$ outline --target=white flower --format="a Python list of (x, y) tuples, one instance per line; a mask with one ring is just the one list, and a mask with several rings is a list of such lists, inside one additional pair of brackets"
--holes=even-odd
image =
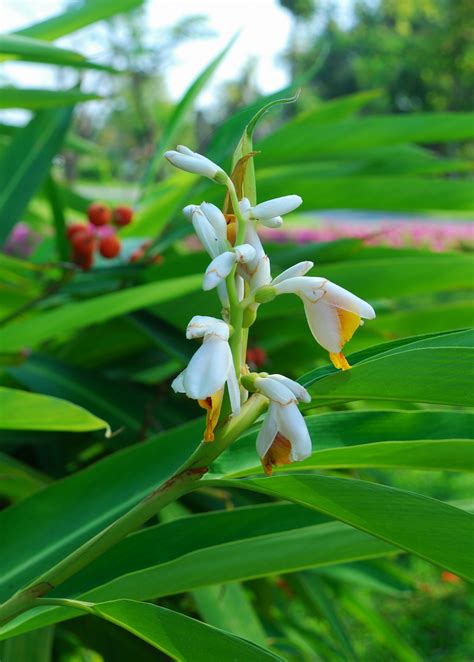
[(242, 211), (245, 213), (247, 219), (260, 222), (267, 227), (273, 228), (277, 228), (281, 226), (283, 222), (282, 216), (293, 211), (302, 204), (302, 198), (297, 195), (289, 195), (265, 201), (251, 208), (249, 201), (244, 198)]
[(204, 203), (200, 206), (195, 206), (189, 205), (182, 210), (186, 216), (191, 218), (194, 229), (201, 243), (210, 256), (213, 258), (228, 250), (229, 246), (227, 239), (225, 220), (223, 216), (224, 226), (220, 223), (217, 212), (221, 213), (215, 206), (208, 203)]
[(312, 333), (317, 342), (329, 352), (329, 356), (335, 367), (344, 370), (351, 368), (341, 350), (352, 337), (357, 328), (363, 324), (362, 319), (375, 319), (375, 312), (371, 305), (343, 288), (323, 278), (316, 277), (296, 276), (281, 280), (275, 279), (272, 284), (278, 294), (287, 293), (297, 294), (303, 302), (307, 320)]
[(195, 352), (188, 365), (174, 380), (171, 386), (175, 392), (184, 393), (190, 398), (198, 400), (200, 406), (207, 410), (206, 428), (204, 437), (205, 441), (212, 441), (214, 437), (214, 430), (219, 418), (225, 385), (227, 385), (233, 416), (240, 412), (240, 391), (233, 363), (231, 350), (228, 342), (229, 334), (229, 328), (226, 323), (213, 317), (201, 316), (194, 316), (187, 327), (186, 337), (190, 339), (203, 337), (203, 342), (200, 348)]
[(304, 418), (298, 408), (297, 401), (310, 402), (311, 397), (304, 387), (290, 379), (281, 375), (276, 374), (266, 377), (259, 377), (254, 380), (254, 388), (270, 399), (269, 409), (257, 439), (256, 446), (266, 474), (272, 475), (272, 466), (282, 466), (295, 461), (302, 461), (311, 455), (312, 450), (311, 439)]
[(255, 258), (255, 251), (253, 247), (248, 244), (244, 244), (235, 247), (233, 251), (227, 251), (214, 258), (206, 270), (203, 283), (203, 289), (208, 290), (212, 289), (224, 281), (231, 272), (236, 263), (244, 264)]
[(204, 176), (214, 180), (217, 174), (224, 175), (224, 171), (215, 163), (198, 153), (194, 152), (185, 146), (179, 145), (176, 149), (165, 152), (164, 156), (174, 166), (188, 172)]

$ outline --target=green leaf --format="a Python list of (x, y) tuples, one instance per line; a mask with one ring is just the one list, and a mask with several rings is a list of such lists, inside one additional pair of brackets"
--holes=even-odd
[(49, 478), (25, 464), (3, 453), (0, 453), (0, 496), (4, 497), (11, 501), (15, 502), (33, 494), (44, 487), (52, 481)]
[[(299, 471), (303, 468), (375, 467), (393, 467), (419, 469), (474, 471), (474, 443), (472, 439), (474, 427), (474, 414), (466, 412), (428, 411), (405, 412), (392, 410), (374, 411), (369, 410), (331, 413), (307, 416), (305, 420), (311, 435), (313, 446), (313, 455), (303, 462), (283, 467), (285, 471)], [(256, 453), (255, 446), (257, 431), (251, 431), (242, 437), (214, 462), (211, 469), (213, 473), (231, 477), (263, 472)]]
[(162, 133), (154, 153), (149, 162), (142, 181), (142, 195), (145, 194), (146, 190), (153, 181), (158, 165), (162, 160), (164, 151), (171, 146), (182, 127), (188, 114), (192, 108), (199, 95), (211, 78), (216, 70), (235, 42), (237, 36), (236, 34), (225, 47), (202, 71), (186, 91), (174, 109)]
[[(232, 173), (238, 165), (240, 161), (253, 151), (253, 134), (257, 124), (262, 117), (273, 107), (289, 103), (296, 102), (297, 96), (289, 98), (282, 98), (269, 101), (258, 110), (246, 126), (234, 152), (232, 162)], [(253, 206), (257, 203), (255, 176), (255, 170), (253, 158), (249, 158), (246, 163), (241, 185), (237, 190), (241, 198), (246, 197)]]
[(273, 497), (292, 501), (315, 509), (404, 549), (470, 580), (474, 580), (474, 559), (471, 553), (471, 546), (474, 533), (474, 516), (450, 505), (418, 494), (359, 480), (300, 474), (267, 478), (244, 479), (239, 481), (219, 481), (219, 485), (237, 486), (266, 494)]
[(0, 653), (2, 662), (19, 662), (23, 661), (46, 662), (52, 662), (54, 635), (54, 628), (44, 628), (23, 635), (7, 641), (0, 647)]
[(423, 660), (408, 642), (405, 641), (401, 633), (393, 629), (389, 621), (381, 616), (369, 596), (360, 592), (356, 594), (342, 595), (342, 604), (345, 610), (351, 614), (368, 628), (372, 636), (382, 644), (386, 650), (391, 650), (400, 662), (423, 662)]
[(173, 611), (153, 605), (126, 600), (118, 600), (111, 602), (93, 605), (93, 613), (131, 632), (176, 660), (184, 662), (209, 662), (209, 659), (218, 660), (243, 660), (250, 662), (257, 662), (265, 660), (282, 660), (282, 658), (261, 647), (228, 633)]
[[(106, 600), (125, 596), (134, 599), (151, 599), (215, 584), (250, 579), (315, 567), (324, 567), (355, 560), (375, 558), (396, 553), (396, 548), (376, 538), (339, 522), (330, 522), (320, 514), (293, 504), (265, 504), (232, 510), (195, 515), (144, 529), (128, 537), (56, 590), (54, 594), (63, 596), (78, 595), (87, 600)], [(76, 616), (73, 610), (61, 608), (52, 608), (22, 615), (0, 630), (0, 639)], [(8, 545), (4, 553), (10, 590), (18, 586), (25, 559), (31, 564), (30, 555), (12, 547), (13, 542), (7, 537)], [(74, 521), (90, 523), (90, 514), (96, 512), (85, 497), (84, 515), (79, 515), (76, 507)], [(20, 523), (29, 509), (24, 502), (9, 510), (18, 512), (23, 505)], [(37, 508), (52, 502), (37, 494)], [(112, 499), (121, 494), (106, 482), (101, 486), (113, 492)], [(45, 534), (38, 525), (38, 531), (33, 530), (31, 540)], [(17, 565), (19, 571), (8, 572), (8, 568)], [(70, 525), (70, 535), (76, 536), (75, 529)], [(19, 558), (12, 558), (15, 551), (20, 553)], [(61, 521), (61, 535), (66, 532)], [(131, 472), (137, 469), (135, 464), (130, 466)]]
[(320, 612), (328, 622), (334, 635), (339, 644), (344, 659), (354, 661), (358, 660), (353, 648), (349, 634), (334, 604), (334, 596), (330, 595), (324, 581), (315, 575), (307, 573), (300, 573), (291, 579), (290, 586), (295, 587), (298, 592), (303, 598), (308, 605), (312, 612)]
[[(2, 575), (0, 587), (0, 600), (7, 597), (17, 589), (46, 570), (100, 531), (166, 480), (181, 466), (197, 446), (201, 438), (203, 423), (199, 419), (158, 436), (153, 440), (120, 451), (44, 489), (40, 492), (7, 509), (0, 512), (0, 528), (5, 542), (2, 546)], [(45, 396), (26, 394), (33, 398), (48, 400)]]
[(128, 385), (125, 392), (123, 386), (92, 372), (88, 372), (49, 357), (32, 354), (19, 367), (10, 369), (10, 374), (24, 386), (30, 389), (50, 396), (66, 398), (70, 401), (93, 412), (94, 414), (107, 420), (112, 429), (124, 428), (126, 432), (137, 432), (143, 427), (143, 393), (137, 393), (133, 386)]
[(23, 347), (36, 347), (46, 340), (78, 330), (92, 324), (97, 324), (132, 311), (148, 306), (171, 300), (195, 290), (200, 286), (202, 277), (195, 275), (155, 282), (96, 297), (92, 299), (75, 303), (36, 315), (33, 324), (27, 319), (14, 322), (0, 329), (0, 343), (4, 351), (14, 351)]
[(3, 56), (11, 56), (17, 60), (45, 63), (63, 66), (71, 66), (77, 68), (89, 68), (109, 71), (114, 72), (112, 68), (88, 61), (85, 57), (74, 51), (49, 45), (38, 39), (12, 34), (0, 35), (0, 60), (10, 59)]
[(17, 31), (15, 34), (35, 38), (42, 40), (51, 41), (99, 21), (108, 19), (117, 14), (137, 8), (143, 4), (143, 0), (86, 0), (62, 13)]
[(354, 363), (350, 371), (327, 374), (318, 378), (321, 373), (316, 370), (304, 376), (300, 381), (307, 387), (312, 385), (311, 391), (315, 404), (325, 404), (354, 400), (393, 400), (401, 402), (421, 402), (465, 406), (474, 406), (474, 394), (470, 388), (474, 374), (474, 334), (468, 331), (442, 335), (383, 351), (369, 359), (362, 359)]
[(54, 90), (4, 87), (0, 89), (0, 108), (21, 108), (35, 111), (73, 105), (82, 102), (101, 99), (99, 95), (91, 93), (83, 93), (76, 89), (66, 90)]
[[(411, 142), (420, 143), (432, 143), (468, 139), (474, 137), (474, 128), (473, 113), (417, 113), (360, 118), (330, 123), (326, 122), (320, 130), (314, 130), (314, 117), (310, 111), (302, 119), (288, 123), (275, 132), (259, 141), (258, 147), (262, 152), (260, 161), (262, 165), (308, 160), (314, 160), (315, 154), (319, 158), (324, 155), (386, 145)], [(317, 106), (314, 113), (318, 112)]]
[(107, 423), (91, 414), (83, 408), (61, 399), (8, 388), (0, 387), (0, 429), (21, 430), (42, 430), (51, 431), (55, 430), (79, 432), (102, 429), (110, 431)]
[(296, 191), (303, 199), (302, 211), (321, 209), (372, 209), (384, 211), (436, 210), (474, 210), (474, 192), (469, 181), (442, 179), (435, 180), (431, 177), (421, 177), (397, 175), (368, 176), (364, 175), (322, 177), (309, 173), (302, 174), (300, 169), (289, 166), (276, 170), (259, 170), (257, 183), (261, 200), (276, 197), (281, 190), (284, 180), (285, 190)]
[(52, 159), (60, 149), (70, 124), (72, 113), (71, 107), (57, 110), (44, 111), (35, 116), (26, 127), (18, 131), (6, 149), (0, 153), (0, 244), (6, 239), (15, 223), (20, 219), (30, 200), (46, 177)]
[(257, 644), (265, 646), (267, 642), (267, 636), (244, 588), (239, 582), (220, 585), (203, 587), (193, 590), (192, 595), (199, 613), (207, 623), (245, 638)]

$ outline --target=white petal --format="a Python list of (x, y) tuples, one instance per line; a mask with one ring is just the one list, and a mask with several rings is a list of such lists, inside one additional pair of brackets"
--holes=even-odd
[(210, 256), (214, 258), (221, 253), (221, 244), (218, 237), (213, 228), (201, 210), (198, 208), (193, 212), (192, 219), (193, 227), (201, 243)]
[(299, 401), (307, 403), (311, 402), (311, 397), (307, 390), (301, 385), (297, 382), (288, 378), (288, 377), (278, 374), (271, 374), (270, 377), (272, 379), (278, 381), (288, 388), (296, 397)]
[(224, 280), (230, 273), (235, 265), (236, 253), (228, 251), (221, 254), (212, 260), (205, 272), (203, 283), (203, 290), (211, 290)]
[(227, 380), (227, 385), (231, 407), (232, 415), (237, 415), (240, 411), (240, 387), (236, 375), (233, 363), (231, 351), (229, 346), (230, 360), (230, 365)]
[(371, 305), (347, 290), (329, 281), (328, 280), (324, 288), (326, 292), (325, 299), (332, 304), (342, 309), (356, 314), (365, 319), (375, 319), (375, 312)]
[(183, 145), (178, 145), (176, 149), (178, 152), (191, 156), (196, 156), (196, 153), (189, 148)]
[(312, 261), (302, 261), (285, 270), (275, 278), (273, 279), (272, 284), (275, 285), (288, 279), (299, 276), (303, 276), (309, 271), (313, 268), (314, 264)]
[[(217, 172), (222, 170), (219, 166), (209, 159), (201, 154), (193, 151), (187, 147), (183, 145), (177, 145), (177, 151), (181, 154), (193, 157), (197, 161), (201, 161), (202, 164), (210, 169), (214, 170)], [(202, 172), (197, 174), (203, 174)], [(210, 176), (209, 174), (204, 176)], [(215, 177), (213, 175), (211, 178)]]
[(339, 318), (337, 313), (337, 309), (332, 306), (323, 299), (316, 303), (312, 303), (303, 297), (304, 307), (309, 327), (314, 337), (319, 344), (329, 352), (337, 353), (340, 352), (344, 344), (342, 339)]
[(185, 393), (184, 380), (184, 378), (186, 370), (183, 370), (182, 372), (178, 374), (172, 382), (171, 385), (172, 389), (177, 393)]
[(281, 216), (277, 216), (269, 219), (264, 219), (260, 220), (261, 224), (269, 228), (276, 229), (280, 228), (283, 224), (283, 219)]
[(251, 217), (261, 221), (286, 214), (294, 210), (301, 205), (302, 201), (301, 197), (297, 195), (289, 195), (270, 200), (257, 205), (250, 210)]
[(274, 403), (270, 402), (269, 408), (257, 438), (256, 445), (257, 452), (260, 458), (263, 458), (271, 446), (278, 430), (276, 414), (278, 405)]
[(310, 436), (304, 418), (295, 403), (291, 403), (287, 405), (278, 405), (277, 414), (277, 423), (279, 432), (291, 442), (291, 450), (290, 459), (293, 461), (300, 461), (305, 459), (311, 455), (312, 451), (312, 445)]
[(217, 286), (217, 291), (219, 298), (220, 301), (223, 308), (229, 308), (230, 306), (227, 290), (225, 281), (221, 281)]
[(218, 336), (224, 340), (228, 340), (229, 336), (229, 327), (226, 322), (213, 317), (196, 315), (192, 318), (187, 326), (186, 335), (187, 339), (198, 338), (212, 334)]
[(318, 301), (324, 294), (325, 290), (323, 289), (327, 282), (327, 279), (317, 277), (297, 276), (295, 277), (287, 278), (275, 285), (278, 294), (289, 293), (297, 294), (299, 296), (314, 302)]
[(187, 220), (190, 221), (192, 220), (192, 216), (194, 212), (199, 207), (196, 205), (190, 204), (183, 208), (183, 213)]
[(234, 250), (237, 258), (237, 261), (241, 263), (246, 263), (250, 262), (255, 259), (256, 253), (254, 248), (249, 244), (241, 244), (243, 245), (236, 246)]
[(267, 255), (263, 255), (259, 260), (256, 268), (251, 275), (250, 280), (250, 288), (252, 292), (266, 285), (270, 284), (271, 280), (270, 262)]
[(293, 392), (285, 385), (280, 382), (269, 377), (256, 377), (254, 384), (255, 388), (261, 393), (273, 401), (283, 405), (291, 402), (295, 402), (295, 397)]
[(236, 292), (238, 301), (242, 301), (244, 297), (245, 291), (245, 285), (244, 281), (242, 277), (238, 275), (236, 275), (235, 280)]
[(247, 224), (245, 241), (252, 246), (255, 250), (255, 262), (265, 255), (265, 252), (255, 227), (254, 223), (250, 222)]
[(247, 218), (249, 217), (249, 212), (251, 208), (250, 202), (249, 202), (248, 198), (243, 198), (239, 203), (239, 209), (246, 219)]
[(202, 345), (192, 357), (187, 367), (183, 381), (186, 393), (190, 398), (197, 399), (205, 399), (211, 396), (224, 386), (228, 376), (232, 358), (229, 352), (229, 345), (226, 341), (216, 336), (212, 335), (205, 337)]
[(210, 161), (204, 158), (200, 158), (196, 155), (190, 155), (174, 151), (167, 151), (164, 155), (171, 164), (178, 168), (191, 173), (201, 175), (213, 179), (221, 169)]
[(204, 202), (199, 206), (212, 226), (218, 237), (222, 240), (227, 240), (227, 224), (224, 216), (220, 209), (216, 206), (210, 203)]

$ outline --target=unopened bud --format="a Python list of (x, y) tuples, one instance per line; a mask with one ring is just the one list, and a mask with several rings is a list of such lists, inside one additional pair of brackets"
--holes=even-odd
[(272, 301), (277, 295), (277, 291), (275, 287), (271, 286), (265, 286), (255, 291), (254, 296), (255, 302), (260, 303), (266, 303)]

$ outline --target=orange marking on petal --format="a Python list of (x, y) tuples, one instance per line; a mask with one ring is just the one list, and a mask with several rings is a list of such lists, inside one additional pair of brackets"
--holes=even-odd
[(336, 308), (337, 313), (340, 326), (342, 346), (350, 340), (357, 329), (360, 325), (361, 320), (360, 316), (352, 312), (347, 311), (340, 308)]
[(291, 463), (290, 455), (291, 453), (291, 442), (278, 432), (270, 447), (262, 459), (262, 463), (265, 473), (270, 476), (272, 475), (272, 466), (280, 467)]
[(204, 435), (204, 442), (210, 442), (214, 441), (214, 431), (219, 419), (223, 399), (224, 389), (221, 389), (211, 396), (203, 400), (198, 400), (198, 404), (204, 409), (206, 410), (206, 425)]
[(331, 361), (336, 369), (340, 369), (344, 371), (350, 369), (351, 367), (346, 358), (342, 352), (334, 353), (330, 352), (329, 357)]
[(227, 239), (233, 247), (235, 244), (237, 232), (237, 225), (236, 218), (234, 214), (225, 214), (225, 218), (227, 223)]

